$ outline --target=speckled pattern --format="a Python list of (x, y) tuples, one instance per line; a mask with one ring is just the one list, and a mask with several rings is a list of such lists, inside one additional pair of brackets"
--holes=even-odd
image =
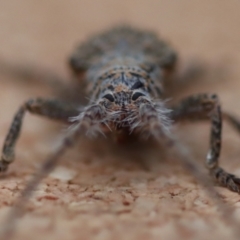
[[(64, 156), (61, 163), (52, 174), (43, 181), (28, 204), (26, 214), (19, 221), (16, 239), (58, 239), (104, 239), (233, 239), (232, 228), (224, 222), (214, 204), (199, 184), (177, 164), (177, 160), (166, 156), (163, 149), (151, 144), (137, 146), (127, 145), (116, 146), (106, 139), (80, 141), (79, 145)], [(68, 76), (65, 67), (66, 59), (77, 44), (89, 35), (121, 22), (129, 22), (136, 26), (153, 29), (165, 39), (170, 41), (172, 46), (177, 50), (183, 63), (180, 67), (180, 73), (188, 63), (196, 59), (207, 66), (207, 73), (198, 81), (181, 90), (172, 101), (193, 93), (203, 92), (218, 93), (223, 109), (240, 116), (238, 106), (240, 83), (240, 59), (238, 51), (240, 44), (239, 26), (240, 22), (240, 1), (188, 1), (184, 0), (175, 2), (169, 1), (113, 1), (109, 0), (91, 1), (72, 1), (62, 2), (55, 0), (50, 2), (46, 0), (35, 2), (28, 0), (0, 1), (0, 57), (16, 63), (29, 63), (50, 69), (62, 76)], [(21, 138), (17, 147), (17, 160), (0, 179), (0, 224), (4, 221), (7, 211), (32, 175), (38, 168), (43, 160), (54, 150), (65, 127), (51, 122), (27, 115)], [(0, 144), (2, 144), (12, 116), (22, 102), (33, 96), (49, 96), (49, 91), (34, 85), (21, 83), (1, 73), (0, 104)], [(209, 123), (195, 123), (176, 127), (177, 134), (193, 153), (197, 162), (203, 165), (208, 143)], [(240, 138), (228, 125), (224, 123), (223, 136), (223, 149), (220, 163), (226, 170), (240, 176), (239, 148)], [(235, 208), (234, 215), (240, 222), (240, 196), (220, 187), (216, 187), (224, 201)]]

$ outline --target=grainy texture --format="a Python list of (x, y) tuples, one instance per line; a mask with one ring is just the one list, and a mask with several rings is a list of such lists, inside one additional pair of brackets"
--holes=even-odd
[[(103, 139), (98, 141), (84, 140), (73, 150), (63, 157), (62, 163), (39, 187), (29, 204), (25, 215), (19, 223), (16, 239), (41, 239), (125, 239), (226, 239), (232, 236), (231, 229), (223, 223), (212, 202), (193, 178), (184, 172), (174, 159), (169, 159), (155, 146), (140, 146), (136, 147), (116, 146)], [(49, 68), (63, 76), (67, 75), (63, 65), (75, 45), (92, 33), (102, 30), (116, 23), (126, 21), (140, 27), (151, 28), (169, 40), (186, 62), (193, 57), (203, 60), (208, 66), (209, 72), (197, 82), (184, 89), (175, 99), (199, 92), (213, 92), (219, 95), (223, 108), (240, 116), (238, 105), (239, 96), (240, 58), (238, 52), (240, 45), (240, 35), (238, 29), (240, 22), (240, 3), (236, 1), (181, 1), (177, 2), (161, 1), (100, 1), (96, 2), (74, 1), (61, 2), (57, 1), (47, 1), (35, 2), (27, 0), (19, 1), (0, 2), (0, 29), (1, 33), (0, 56), (10, 61), (31, 63)], [(22, 134), (16, 153), (17, 159), (0, 181), (1, 194), (0, 203), (0, 220), (2, 224), (7, 212), (26, 182), (37, 169), (42, 160), (54, 149), (61, 134), (62, 126), (27, 115)], [(0, 143), (2, 144), (11, 119), (20, 104), (30, 97), (41, 96), (49, 96), (49, 92), (37, 87), (16, 83), (9, 77), (1, 75), (0, 103)], [(208, 142), (209, 123), (195, 124), (180, 126), (177, 131), (195, 155), (198, 162), (203, 164)], [(240, 177), (239, 152), (240, 139), (232, 129), (224, 123), (223, 140), (223, 150), (221, 158), (221, 165)], [(217, 187), (223, 199), (230, 205), (236, 207), (234, 214), (240, 221), (239, 195), (222, 188)]]

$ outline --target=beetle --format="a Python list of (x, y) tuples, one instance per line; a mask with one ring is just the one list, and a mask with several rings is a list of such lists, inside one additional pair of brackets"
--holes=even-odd
[(163, 98), (164, 86), (168, 75), (174, 72), (177, 61), (177, 54), (168, 43), (157, 37), (154, 33), (127, 26), (119, 26), (92, 37), (78, 47), (70, 57), (69, 64), (76, 77), (78, 89), (83, 90), (90, 100), (83, 110), (63, 100), (37, 98), (24, 102), (15, 115), (4, 143), (0, 163), (0, 170), (5, 172), (14, 159), (14, 148), (20, 133), (24, 115), (28, 112), (52, 119), (67, 122), (71, 127), (58, 150), (54, 153), (42, 167), (41, 174), (47, 174), (55, 165), (58, 159), (69, 146), (73, 145), (84, 132), (93, 133), (102, 132), (106, 133), (110, 131), (116, 135), (118, 139), (129, 134), (148, 135), (152, 136), (158, 140), (164, 138), (169, 138), (171, 124), (187, 120), (204, 120), (208, 119), (211, 123), (210, 147), (206, 159), (206, 165), (212, 177), (221, 185), (235, 192), (240, 192), (240, 179), (222, 169), (219, 165), (219, 160), (221, 145), (222, 119), (226, 119), (236, 130), (240, 131), (240, 122), (230, 114), (222, 112), (218, 96), (214, 94), (203, 93), (187, 97), (174, 106), (167, 106)]

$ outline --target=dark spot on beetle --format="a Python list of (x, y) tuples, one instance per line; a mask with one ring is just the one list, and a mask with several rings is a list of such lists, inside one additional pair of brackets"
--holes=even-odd
[(144, 96), (146, 95), (140, 92), (135, 92), (132, 97), (132, 100), (136, 101), (134, 100), (137, 100), (140, 96)]
[(131, 88), (131, 90), (139, 89), (140, 88), (144, 87), (143, 83), (139, 81), (138, 81), (136, 82), (135, 82)]
[(112, 94), (107, 94), (102, 97), (105, 98), (109, 100), (110, 102), (114, 102), (114, 98)]

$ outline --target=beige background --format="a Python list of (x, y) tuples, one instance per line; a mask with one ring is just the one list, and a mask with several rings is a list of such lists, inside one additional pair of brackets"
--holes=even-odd
[[(106, 140), (96, 141), (84, 141), (63, 158), (62, 164), (41, 184), (28, 205), (27, 212), (19, 222), (16, 239), (157, 239), (224, 239), (233, 237), (232, 228), (221, 219), (212, 200), (208, 198), (200, 185), (178, 165), (172, 160), (160, 155), (156, 147), (143, 146), (137, 150), (131, 147), (116, 146)], [(76, 44), (91, 34), (118, 23), (130, 23), (139, 27), (152, 29), (169, 41), (178, 50), (181, 61), (186, 62), (196, 59), (208, 66), (208, 73), (204, 78), (181, 91), (176, 98), (198, 92), (215, 92), (219, 94), (223, 107), (233, 113), (240, 116), (239, 102), (240, 56), (239, 52), (240, 44), (240, 1), (234, 0), (226, 1), (212, 0), (200, 1), (114, 0), (80, 1), (40, 0), (1, 0), (0, 5), (0, 58), (15, 63), (28, 63), (50, 69), (63, 76), (67, 76), (66, 60)], [(3, 223), (8, 210), (27, 181), (47, 155), (52, 152), (62, 132), (60, 125), (28, 115), (24, 123), (23, 132), (17, 148), (17, 160), (0, 180), (0, 222)], [(37, 86), (21, 83), (14, 79), (0, 73), (0, 143), (1, 146), (13, 115), (21, 103), (30, 97), (48, 95), (45, 89)], [(209, 125), (199, 123), (177, 128), (177, 133), (202, 165), (207, 149)], [(224, 125), (223, 148), (221, 163), (228, 170), (240, 176), (240, 139), (229, 126)], [(227, 204), (236, 208), (234, 212), (236, 219), (240, 220), (239, 195), (222, 188), (216, 187)]]

